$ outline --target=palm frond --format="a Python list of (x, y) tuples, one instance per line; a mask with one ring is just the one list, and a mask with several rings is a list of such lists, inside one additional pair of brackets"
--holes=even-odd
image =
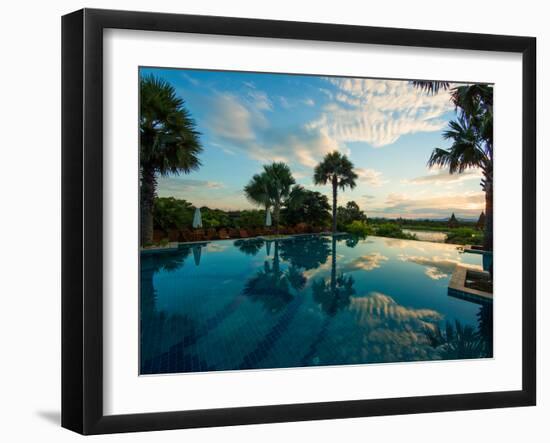
[(421, 90), (426, 92), (431, 95), (435, 95), (441, 90), (448, 90), (450, 87), (450, 82), (440, 81), (425, 81), (415, 80), (410, 83), (417, 88), (421, 89)]

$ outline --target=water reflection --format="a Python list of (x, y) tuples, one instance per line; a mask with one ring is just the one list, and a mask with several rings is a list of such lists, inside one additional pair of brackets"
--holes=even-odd
[(456, 264), (466, 262), (480, 268), (481, 257), (474, 254), (460, 255), (450, 246), (372, 237), (368, 240), (348, 236), (305, 236), (278, 240), (248, 239), (189, 245), (177, 251), (147, 254), (141, 256), (141, 313), (140, 344), (142, 373), (191, 372), (207, 370), (347, 364), (489, 357), (493, 355), (493, 305), (476, 305), (467, 301), (446, 297), (445, 278), (449, 278)]
[(295, 266), (307, 270), (315, 269), (326, 263), (331, 252), (330, 245), (330, 239), (322, 236), (295, 237), (281, 242), (281, 257)]
[(354, 283), (354, 279), (350, 276), (346, 276), (342, 273), (337, 275), (336, 262), (337, 264), (337, 253), (336, 249), (337, 241), (335, 237), (332, 237), (332, 249), (331, 272), (330, 281), (320, 277), (313, 282), (312, 287), (313, 298), (315, 302), (319, 304), (324, 312), (330, 316), (332, 316), (349, 305), (351, 296), (355, 294)]
[(460, 259), (437, 255), (428, 257), (426, 256), (403, 254), (399, 254), (398, 257), (399, 260), (417, 264), (425, 267), (425, 275), (434, 280), (437, 280), (448, 277), (452, 274), (458, 264), (468, 267), (473, 270), (477, 270), (481, 271), (482, 267), (478, 265), (468, 265), (463, 263)]
[(297, 266), (293, 265), (284, 270), (281, 267), (279, 252), (279, 241), (274, 241), (274, 256), (271, 264), (268, 260), (264, 261), (263, 269), (257, 271), (256, 275), (247, 281), (243, 290), (243, 294), (251, 298), (252, 300), (261, 302), (268, 311), (273, 312), (277, 312), (283, 309), (288, 303), (294, 299), (294, 295), (291, 290), (291, 287), (295, 292), (302, 290), (306, 283), (306, 279)]
[(242, 252), (248, 255), (254, 256), (257, 255), (264, 245), (264, 240), (257, 238), (242, 240), (237, 240), (232, 244)]
[(165, 346), (178, 341), (184, 336), (195, 335), (196, 323), (188, 316), (177, 313), (166, 313), (157, 309), (157, 293), (154, 283), (154, 276), (160, 272), (174, 272), (183, 266), (186, 259), (191, 253), (191, 247), (174, 252), (157, 253), (142, 255), (141, 260), (140, 285), (140, 373), (156, 373), (150, 362), (159, 352), (159, 342)]
[(460, 321), (456, 320), (454, 324), (450, 322), (446, 322), (444, 331), (437, 325), (425, 331), (431, 345), (438, 353), (438, 357), (445, 360), (456, 359), (488, 358), (493, 356), (492, 323), (492, 309), (489, 310), (488, 306), (483, 306), (478, 313), (478, 322), (477, 329), (470, 325), (463, 325)]

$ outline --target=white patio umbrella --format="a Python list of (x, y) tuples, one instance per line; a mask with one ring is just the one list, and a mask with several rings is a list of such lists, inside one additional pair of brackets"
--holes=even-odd
[(192, 224), (193, 228), (202, 228), (202, 220), (201, 213), (199, 208), (196, 208), (193, 219), (193, 223)]
[(266, 213), (265, 225), (269, 227), (270, 225), (271, 227), (272, 223), (271, 213), (269, 209), (268, 210), (267, 208)]
[(200, 246), (196, 246), (192, 248), (194, 260), (196, 266), (199, 266), (200, 264), (202, 249), (202, 247)]

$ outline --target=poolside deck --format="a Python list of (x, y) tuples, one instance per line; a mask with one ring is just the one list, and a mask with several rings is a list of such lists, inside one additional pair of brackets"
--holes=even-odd
[(488, 273), (484, 271), (482, 272), (473, 270), (467, 266), (457, 265), (449, 283), (448, 291), (448, 295), (480, 304), (493, 303), (493, 294), (472, 288), (466, 287), (466, 281), (468, 272), (472, 273), (476, 273), (484, 275), (488, 275)]

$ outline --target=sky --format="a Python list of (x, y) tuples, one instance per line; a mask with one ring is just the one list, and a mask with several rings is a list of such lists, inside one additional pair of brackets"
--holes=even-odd
[(152, 74), (171, 83), (196, 122), (203, 148), (200, 170), (187, 174), (159, 177), (157, 193), (160, 197), (171, 196), (187, 200), (196, 206), (233, 210), (255, 208), (244, 196), (243, 188), (254, 174), (262, 171), (262, 165), (281, 160), (288, 164), (297, 183), (308, 189), (322, 192), (331, 198), (331, 187), (313, 185), (313, 169), (327, 153), (337, 150), (347, 155), (352, 162), (359, 177), (355, 188), (339, 192), (338, 206), (354, 200), (369, 217), (444, 218), (454, 212), (457, 217), (476, 218), (484, 208), (484, 195), (480, 186), (481, 171), (469, 170), (462, 174), (451, 175), (445, 170), (427, 167), (426, 163), (433, 149), (450, 147), (450, 142), (443, 139), (441, 133), (456, 115), (447, 90), (432, 96), (413, 87), (408, 81), (201, 70), (153, 68), (140, 68), (140, 76)]

